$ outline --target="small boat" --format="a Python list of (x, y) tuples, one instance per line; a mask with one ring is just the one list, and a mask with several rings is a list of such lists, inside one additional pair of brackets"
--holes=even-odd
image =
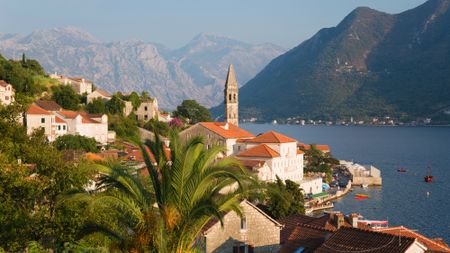
[(429, 183), (433, 182), (433, 177), (431, 173), (431, 167), (428, 167), (427, 171), (427, 175), (424, 177), (424, 181), (427, 183)]
[(403, 173), (409, 171), (405, 168), (404, 167), (400, 168), (396, 171), (401, 172)]
[(355, 200), (361, 200), (368, 199), (369, 197), (368, 195), (364, 194), (355, 194)]
[(368, 184), (361, 184), (361, 188), (367, 188), (368, 186)]

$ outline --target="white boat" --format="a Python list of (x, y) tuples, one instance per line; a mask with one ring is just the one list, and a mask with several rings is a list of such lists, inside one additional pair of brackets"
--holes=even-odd
[(367, 188), (368, 186), (368, 184), (361, 184), (362, 189), (363, 188)]

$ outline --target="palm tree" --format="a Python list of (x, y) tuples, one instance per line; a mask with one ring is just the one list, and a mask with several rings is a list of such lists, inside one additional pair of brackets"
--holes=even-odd
[(129, 252), (173, 252), (177, 253), (194, 251), (203, 227), (212, 219), (217, 219), (222, 223), (222, 215), (229, 211), (234, 211), (241, 215), (239, 203), (249, 186), (255, 183), (253, 179), (241, 166), (238, 161), (233, 158), (228, 157), (218, 160), (218, 155), (225, 151), (223, 147), (214, 147), (206, 149), (202, 138), (196, 137), (190, 140), (184, 145), (179, 140), (177, 135), (174, 131), (170, 136), (170, 147), (165, 146), (156, 133), (155, 141), (148, 145), (140, 144), (151, 180), (150, 184), (146, 186), (143, 180), (119, 163), (105, 163), (96, 165), (101, 175), (97, 189), (93, 192), (73, 193), (63, 200), (85, 201), (88, 206), (87, 211), (95, 216), (81, 233), (81, 237), (94, 233), (101, 233), (115, 240), (115, 248)]
[[(157, 136), (154, 142), (149, 145), (141, 145), (152, 183), (159, 214), (163, 221), (160, 238), (165, 238), (166, 251), (179, 253), (193, 251), (195, 242), (205, 225), (213, 218), (218, 219), (222, 224), (222, 216), (225, 212), (234, 211), (241, 215), (239, 204), (241, 199), (246, 192), (247, 186), (255, 182), (252, 178), (241, 166), (238, 161), (233, 158), (228, 157), (218, 160), (218, 155), (225, 151), (223, 147), (214, 146), (206, 150), (202, 137), (194, 137), (184, 145), (180, 141), (176, 133), (172, 132), (170, 136), (170, 152)], [(233, 190), (230, 186), (235, 186)]]
[(96, 190), (91, 192), (73, 192), (63, 197), (60, 203), (67, 201), (72, 201), (85, 202), (87, 205), (87, 213), (91, 216), (88, 222), (80, 233), (80, 237), (84, 237), (94, 233), (100, 233), (113, 239), (114, 243), (110, 246), (114, 250), (130, 252), (151, 252), (151, 249), (157, 247), (156, 233), (158, 225), (157, 213), (153, 207), (154, 199), (154, 195), (138, 176), (131, 173), (130, 169), (116, 161), (106, 161), (108, 162), (96, 164), (100, 176), (98, 181)]

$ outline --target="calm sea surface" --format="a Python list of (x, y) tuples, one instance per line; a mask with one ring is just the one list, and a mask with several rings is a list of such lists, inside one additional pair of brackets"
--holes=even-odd
[[(255, 134), (273, 130), (287, 135), (305, 143), (327, 144), (331, 147), (332, 153), (338, 159), (350, 160), (363, 164), (371, 164), (380, 169), (383, 181), (383, 187), (355, 188), (354, 192), (335, 202), (335, 210), (339, 210), (345, 213), (356, 212), (361, 213), (366, 219), (380, 219), (389, 221), (390, 226), (404, 225), (432, 238), (441, 237), (450, 244), (450, 127), (389, 127), (355, 126), (309, 126), (258, 124), (242, 124), (241, 127)], [(429, 184), (422, 182), (428, 165), (432, 167), (434, 182)], [(370, 195), (369, 199), (362, 201), (358, 201), (353, 198), (355, 193), (364, 193)], [(399, 167), (404, 167), (409, 170), (405, 173), (396, 172)]]

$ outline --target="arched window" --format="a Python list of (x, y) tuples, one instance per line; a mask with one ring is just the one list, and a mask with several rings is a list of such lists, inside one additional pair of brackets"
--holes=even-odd
[(230, 103), (232, 99), (232, 95), (230, 94), (229, 94), (229, 99)]
[(236, 102), (236, 94), (233, 95), (234, 102)]

